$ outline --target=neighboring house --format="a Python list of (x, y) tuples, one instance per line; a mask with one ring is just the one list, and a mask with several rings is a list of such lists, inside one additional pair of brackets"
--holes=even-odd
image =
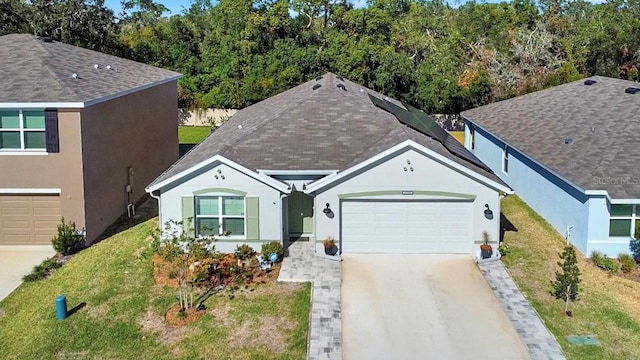
[(310, 240), (310, 246), (321, 252), (323, 239), (334, 236), (342, 252), (426, 253), (460, 253), (477, 255), (483, 230), (489, 233), (494, 244), (499, 235), (500, 195), (511, 191), (508, 187), (425, 114), (413, 108), (409, 111), (400, 103), (333, 74), (329, 73), (239, 111), (211, 135), (167, 170), (147, 187), (147, 191), (159, 199), (160, 222), (196, 220), (191, 228), (197, 236), (215, 235), (219, 251), (232, 251), (237, 244), (247, 243), (259, 250), (262, 242), (277, 241), (287, 244), (290, 239)]
[(49, 244), (61, 217), (76, 223), (78, 229), (85, 228), (87, 241), (93, 241), (134, 202), (145, 194), (144, 187), (178, 158), (177, 128), (177, 80), (180, 74), (128, 60), (25, 34), (0, 36), (0, 76), (2, 84), (0, 91), (0, 245)]
[(614, 257), (621, 253), (629, 253), (629, 247), (640, 212), (640, 172), (638, 163), (640, 131), (640, 83), (596, 76), (462, 112), (465, 121), (465, 146), (492, 169), (526, 202), (584, 254), (590, 256), (593, 249), (603, 252), (608, 256)]

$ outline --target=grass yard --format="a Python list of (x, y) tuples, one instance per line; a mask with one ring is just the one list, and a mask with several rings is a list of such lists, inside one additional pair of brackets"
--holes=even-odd
[(453, 136), (456, 140), (462, 144), (464, 144), (464, 131), (449, 131), (449, 134)]
[[(549, 294), (551, 288), (550, 281), (555, 279), (558, 257), (566, 242), (564, 238), (516, 196), (509, 196), (502, 201), (502, 212), (514, 224), (518, 232), (505, 232), (505, 243), (511, 251), (503, 260), (510, 274), (540, 315), (549, 329), (556, 337), (569, 359), (640, 359), (640, 283), (610, 275), (593, 265), (577, 251), (578, 265), (582, 273), (580, 286), (579, 301), (572, 303), (573, 317), (564, 316), (564, 302), (556, 299)], [(580, 346), (570, 345), (565, 338), (569, 335), (596, 335), (602, 346)]]
[(178, 128), (179, 144), (195, 144), (199, 143), (205, 139), (211, 132), (211, 127), (207, 126), (179, 126)]
[[(175, 302), (175, 289), (154, 285), (151, 260), (144, 250), (150, 240), (148, 234), (157, 224), (157, 219), (152, 219), (103, 241), (77, 255), (48, 279), (33, 283), (25, 283), (0, 303), (0, 359), (275, 359), (304, 359), (306, 355), (310, 300), (310, 284), (252, 284), (249, 289), (230, 296), (224, 293), (212, 296), (205, 303), (208, 308), (205, 315), (192, 324), (182, 327), (167, 326), (163, 315)], [(56, 320), (54, 299), (61, 294), (66, 294), (69, 309), (81, 303), (87, 304), (64, 321)]]

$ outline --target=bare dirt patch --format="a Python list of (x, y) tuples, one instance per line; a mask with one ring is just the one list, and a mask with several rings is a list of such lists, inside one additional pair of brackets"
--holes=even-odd
[(88, 315), (93, 318), (96, 319), (104, 319), (109, 310), (109, 306), (106, 302), (102, 304), (96, 306), (88, 305), (86, 309)]
[(231, 311), (231, 307), (227, 304), (222, 307), (217, 307), (209, 310), (209, 313), (212, 317), (212, 321), (217, 324), (221, 324), (224, 326), (229, 326), (233, 322), (229, 313)]
[(292, 330), (295, 326), (290, 320), (278, 317), (267, 316), (259, 319), (259, 324), (253, 324), (249, 322), (245, 322), (230, 334), (230, 340), (229, 344), (234, 347), (258, 347), (263, 346), (276, 353), (283, 353), (287, 348), (287, 332)]
[(161, 316), (154, 313), (150, 310), (147, 311), (142, 318), (140, 318), (138, 322), (144, 332), (151, 333), (157, 333), (159, 336), (158, 341), (163, 344), (173, 344), (188, 336), (195, 334), (197, 330), (193, 328), (181, 326), (171, 326), (165, 322)]

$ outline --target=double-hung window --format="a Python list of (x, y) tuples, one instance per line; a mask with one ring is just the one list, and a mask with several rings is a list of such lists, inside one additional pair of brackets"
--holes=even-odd
[(234, 196), (200, 196), (195, 198), (195, 220), (196, 236), (220, 236), (224, 235), (237, 236), (245, 236), (245, 201), (244, 197)]
[(0, 151), (33, 150), (46, 150), (45, 114), (44, 111), (30, 110), (0, 110)]
[(508, 173), (509, 153), (508, 149), (509, 150), (507, 145), (505, 145), (503, 149), (503, 155), (502, 170), (504, 173)]
[(612, 204), (610, 208), (609, 236), (614, 237), (631, 237), (635, 235), (636, 209), (640, 210), (640, 206), (621, 204)]

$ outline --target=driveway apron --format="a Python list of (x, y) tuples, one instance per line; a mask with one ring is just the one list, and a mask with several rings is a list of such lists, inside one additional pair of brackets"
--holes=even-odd
[(362, 359), (501, 359), (530, 359), (527, 351), (478, 268), (469, 256), (441, 255), (343, 254), (342, 273), (342, 310), (343, 358), (347, 360)]
[(39, 264), (47, 258), (52, 256), (56, 253), (51, 246), (0, 246), (0, 301), (6, 297), (21, 284), (23, 276), (31, 272), (34, 266)]

